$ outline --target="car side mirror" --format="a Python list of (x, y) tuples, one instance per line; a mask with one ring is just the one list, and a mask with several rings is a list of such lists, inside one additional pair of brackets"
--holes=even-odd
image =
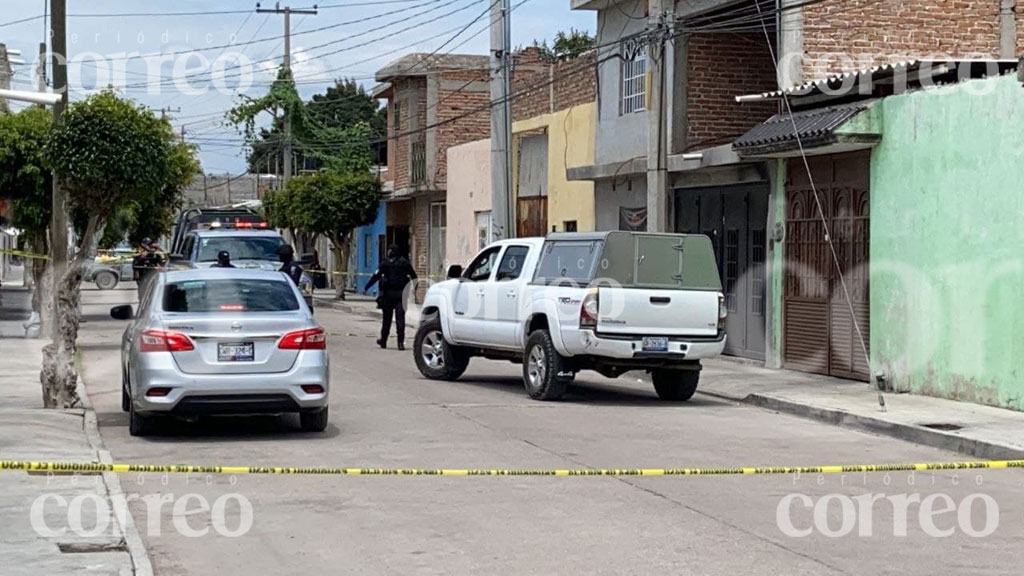
[(110, 315), (114, 320), (131, 320), (134, 316), (132, 305), (122, 305), (111, 308)]
[(453, 265), (448, 268), (447, 275), (447, 279), (454, 279), (459, 278), (463, 275), (464, 271), (463, 267), (460, 265)]

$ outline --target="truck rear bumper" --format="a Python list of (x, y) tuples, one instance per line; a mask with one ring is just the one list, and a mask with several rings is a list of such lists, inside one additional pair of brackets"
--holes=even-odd
[(643, 337), (621, 336), (610, 337), (587, 330), (580, 330), (577, 345), (569, 351), (574, 355), (584, 355), (632, 361), (643, 365), (647, 360), (653, 365), (662, 365), (676, 361), (683, 362), (717, 357), (723, 352), (727, 338), (723, 332), (714, 338), (669, 338), (668, 352), (643, 352)]

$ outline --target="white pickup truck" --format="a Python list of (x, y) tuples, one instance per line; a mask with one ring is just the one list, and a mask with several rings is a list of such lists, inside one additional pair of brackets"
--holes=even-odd
[(462, 375), (474, 355), (523, 363), (524, 384), (531, 397), (542, 400), (560, 399), (578, 371), (591, 369), (611, 378), (632, 370), (649, 371), (659, 398), (674, 401), (689, 400), (698, 386), (702, 359), (718, 356), (724, 348), (726, 308), (711, 242), (706, 236), (620, 232), (551, 234), (548, 238), (507, 239), (488, 246), (476, 256), (467, 268), (452, 265), (447, 280), (430, 287), (424, 300), (421, 321), (414, 343), (414, 358), (421, 373), (431, 379), (455, 380)]

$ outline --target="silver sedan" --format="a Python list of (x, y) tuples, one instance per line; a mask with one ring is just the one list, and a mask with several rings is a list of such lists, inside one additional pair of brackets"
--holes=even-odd
[(112, 318), (131, 321), (122, 337), (122, 409), (130, 413), (130, 433), (134, 436), (150, 434), (155, 416), (168, 415), (299, 413), (303, 430), (324, 431), (328, 421), (329, 369), (325, 330), (316, 323), (300, 292), (285, 274), (275, 271), (216, 269), (170, 271), (154, 276), (135, 312), (130, 305), (111, 308)]

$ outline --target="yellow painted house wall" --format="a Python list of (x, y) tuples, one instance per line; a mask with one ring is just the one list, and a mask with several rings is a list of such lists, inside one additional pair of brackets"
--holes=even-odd
[[(545, 129), (548, 136), (548, 199), (547, 203), (548, 219), (547, 230), (562, 231), (563, 222), (576, 220), (579, 231), (595, 231), (595, 211), (594, 186), (592, 182), (569, 182), (566, 177), (567, 168), (594, 164), (595, 158), (596, 102), (577, 106), (513, 123), (513, 133), (517, 135)], [(516, 185), (518, 188), (518, 175), (516, 175)]]

